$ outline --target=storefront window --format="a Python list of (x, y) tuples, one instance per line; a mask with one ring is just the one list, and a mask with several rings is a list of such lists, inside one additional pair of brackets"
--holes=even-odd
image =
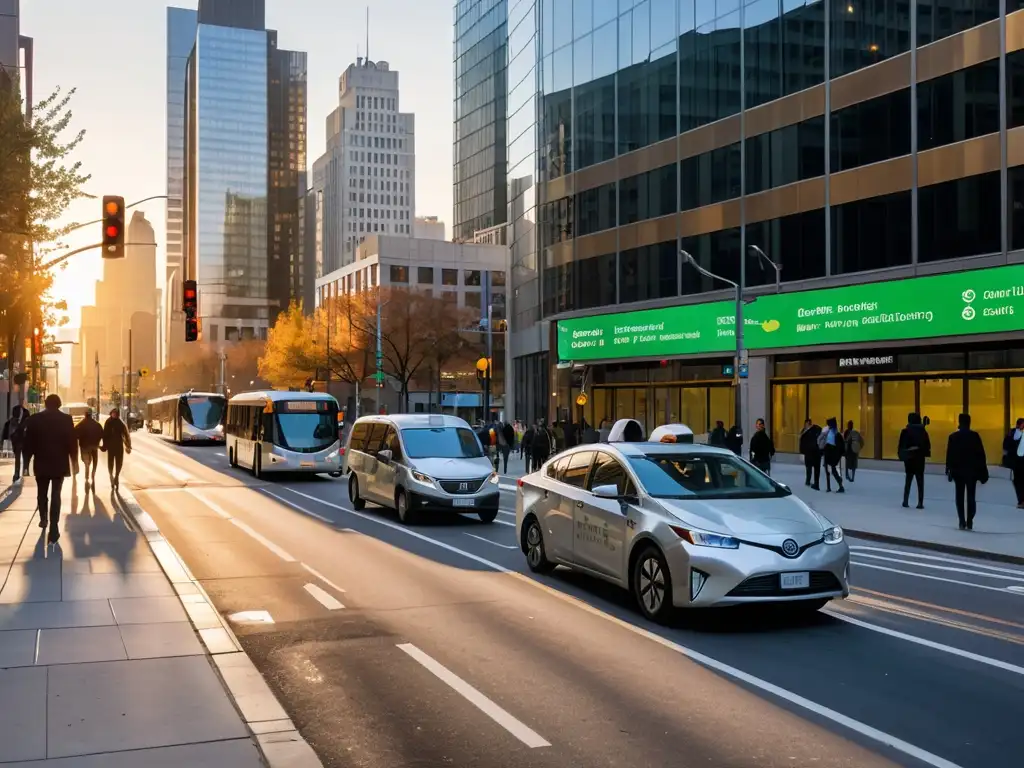
[(653, 428), (648, 418), (648, 390), (645, 388), (639, 388), (634, 391), (635, 402), (634, 400), (635, 413), (630, 415), (642, 424), (646, 425), (645, 431), (648, 435)]
[(824, 427), (828, 419), (834, 417), (838, 420), (842, 417), (842, 394), (841, 383), (815, 383), (808, 385), (808, 416), (817, 424)]
[(898, 444), (900, 431), (907, 425), (907, 415), (916, 410), (916, 383), (912, 381), (898, 381), (888, 380), (882, 382), (882, 417), (881, 421), (882, 435), (882, 459), (898, 459)]
[(590, 393), (590, 399), (588, 405), (590, 409), (590, 414), (588, 421), (596, 428), (600, 428), (602, 421), (611, 419), (611, 414), (609, 403), (608, 390), (598, 389)]
[(799, 439), (807, 411), (807, 384), (782, 384), (773, 387), (773, 411), (771, 421), (772, 436), (778, 453), (799, 453)]
[(991, 465), (999, 464), (1002, 457), (1002, 439), (1008, 427), (1004, 411), (1005, 403), (1006, 379), (1001, 378), (972, 379), (968, 381), (969, 412), (972, 420), (972, 428), (980, 434), (985, 448), (987, 461)]
[(634, 390), (629, 388), (620, 388), (615, 390), (615, 408), (613, 420), (629, 417), (635, 417), (634, 410), (633, 396)]
[(858, 381), (843, 382), (842, 414), (840, 426), (841, 430), (845, 430), (848, 422), (853, 420), (855, 429), (860, 433), (864, 441), (864, 445), (861, 454), (864, 458), (874, 458), (874, 447), (871, 441), (872, 426), (862, 411), (862, 383)]
[(654, 407), (653, 420), (659, 424), (669, 423), (669, 401), (674, 391), (663, 387), (659, 387), (654, 390)]
[(963, 379), (925, 379), (920, 381), (920, 401), (921, 415), (930, 419), (928, 429), (932, 447), (931, 462), (944, 463), (948, 436), (958, 428), (958, 415), (963, 412), (964, 406)]
[(728, 429), (736, 423), (735, 412), (735, 397), (734, 386), (712, 386), (709, 391), (709, 398), (710, 404), (709, 419), (711, 423), (722, 420)]
[(708, 432), (708, 387), (683, 387), (681, 391), (681, 414), (682, 422), (689, 426), (696, 436)]

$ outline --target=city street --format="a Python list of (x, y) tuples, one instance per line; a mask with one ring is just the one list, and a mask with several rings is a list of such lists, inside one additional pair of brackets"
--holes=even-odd
[(1024, 734), (1018, 726), (1024, 680), (1024, 567), (853, 539), (852, 598), (802, 622), (765, 611), (734, 611), (682, 616), (669, 628), (643, 622), (624, 593), (561, 569), (541, 579), (528, 573), (514, 534), (514, 484), (503, 481), (502, 513), (492, 526), (454, 515), (406, 529), (388, 510), (351, 510), (344, 481), (319, 478), (256, 482), (247, 472), (230, 469), (222, 447), (178, 447), (136, 432), (136, 451), (128, 458), (124, 481), (187, 564), (325, 766), (465, 765), (538, 766), (710, 765), (719, 766), (954, 766), (985, 768), (1017, 765), (1024, 750)]

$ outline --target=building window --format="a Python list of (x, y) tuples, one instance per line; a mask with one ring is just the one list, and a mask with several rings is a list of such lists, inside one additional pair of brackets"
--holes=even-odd
[(671, 214), (677, 211), (677, 165), (674, 163), (651, 171), (622, 179), (620, 183), (620, 204), (619, 221), (620, 225)]
[(616, 223), (616, 186), (614, 182), (579, 193), (576, 197), (576, 202), (575, 206), (577, 218), (575, 235), (582, 236), (614, 227)]
[(904, 155), (910, 154), (910, 89), (899, 91), (856, 104), (833, 113), (831, 117), (831, 172), (836, 172)]
[(697, 156), (684, 159), (680, 168), (682, 192), (680, 210), (688, 210), (739, 197), (741, 186), (740, 146), (738, 142)]
[(482, 309), (482, 297), (480, 292), (466, 292), (464, 295), (465, 306), (471, 308), (478, 309)]
[[(950, 0), (917, 0), (917, 34), (919, 47), (997, 18), (999, 14), (999, 0), (972, 0), (968, 3), (951, 2)], [(1008, 4), (1007, 12), (1011, 11), (1012, 2)]]
[(911, 229), (911, 193), (908, 191), (852, 202), (831, 207), (832, 225), (831, 259), (833, 273), (840, 274), (887, 268), (910, 264), (912, 260)]
[(831, 4), (831, 78), (839, 77), (910, 50), (910, 3), (905, 1), (881, 0), (828, 0)]
[[(676, 84), (676, 53), (673, 46), (672, 52), (655, 59), (644, 52), (638, 64), (620, 70), (618, 74), (619, 155), (676, 135), (677, 131)], [(576, 125), (577, 137), (584, 130), (584, 126)], [(634, 25), (640, 10), (634, 8)], [(634, 36), (634, 48), (637, 41)]]
[(620, 302), (624, 303), (643, 300), (672, 297), (678, 294), (677, 280), (679, 259), (675, 241), (623, 251), (619, 256), (619, 280)]
[(391, 265), (389, 270), (390, 274), (390, 283), (407, 284), (409, 283), (408, 267), (397, 265)]
[[(696, 19), (696, 32), (691, 24), (679, 40), (680, 98), (680, 130), (684, 132), (740, 112), (740, 70), (738, 64), (738, 56), (741, 40), (738, 10), (723, 16), (712, 22), (704, 15), (710, 3), (701, 2), (695, 4), (701, 16)], [(738, 8), (738, 2), (733, 7)]]
[(579, 269), (575, 273), (579, 279), (575, 294), (578, 296), (577, 309), (593, 308), (614, 305), (616, 301), (616, 254), (612, 253), (578, 262)]
[(491, 271), (490, 276), (492, 287), (501, 287), (506, 286), (506, 273), (503, 271)]
[[(748, 225), (747, 230), (747, 243), (759, 247), (772, 261), (784, 263), (783, 277), (790, 281), (802, 280), (825, 276), (826, 271), (825, 256), (825, 209), (817, 209), (811, 211)], [(761, 285), (774, 283), (776, 279), (776, 270), (755, 255), (748, 254), (746, 269), (746, 281), (748, 285)]]
[(458, 286), (458, 270), (454, 269), (442, 269), (442, 285), (449, 286)]
[(998, 171), (924, 187), (919, 190), (919, 262), (926, 262), (999, 252), (1001, 248), (1000, 175)]
[(985, 135), (999, 131), (999, 60), (993, 59), (943, 76), (919, 83), (917, 88), (918, 108), (918, 147), (920, 151)]
[(423, 285), (432, 285), (434, 281), (434, 271), (432, 267), (418, 267), (418, 284)]
[(1009, 128), (1024, 125), (1024, 49), (1006, 53), (1006, 63), (1007, 123)]
[(751, 194), (803, 180), (824, 175), (824, 152), (825, 126), (824, 117), (818, 117), (747, 139), (746, 161), (747, 165), (746, 182), (746, 193)]
[(464, 270), (464, 285), (469, 286), (481, 286), (481, 270)]

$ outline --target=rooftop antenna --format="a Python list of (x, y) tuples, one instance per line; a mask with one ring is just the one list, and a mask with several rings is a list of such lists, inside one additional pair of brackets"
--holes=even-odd
[(370, 60), (369, 55), (369, 26), (370, 10), (368, 5), (366, 8), (366, 51), (367, 63), (368, 65)]

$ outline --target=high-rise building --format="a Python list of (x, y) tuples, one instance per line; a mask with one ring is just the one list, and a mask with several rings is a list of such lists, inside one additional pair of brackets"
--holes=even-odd
[(185, 99), (189, 57), (195, 44), (198, 12), (190, 9), (168, 7), (167, 14), (166, 144), (167, 148), (166, 256), (166, 285), (162, 315), (163, 323), (163, 352), (160, 367), (179, 357), (184, 345), (182, 301), (181, 285), (184, 278), (184, 188), (185, 166)]
[[(930, 418), (933, 435), (953, 432), (959, 412), (970, 412), (991, 456), (1001, 454), (1001, 436), (1024, 405), (1024, 290), (1024, 265), (1024, 36), (1014, 33), (1024, 22), (1018, 3), (907, 0), (714, 2), (509, 0), (509, 113), (522, 103), (536, 128), (509, 129), (510, 318), (517, 418), (584, 418), (591, 423), (630, 415), (648, 426), (682, 420), (700, 435), (719, 420), (750, 430), (752, 418), (765, 417), (779, 451), (795, 453), (804, 419), (853, 421), (866, 440), (861, 457), (896, 460), (899, 430), (912, 410)], [(741, 284), (745, 357), (736, 367), (736, 293), (728, 281)], [(734, 412), (736, 386), (745, 391), (745, 416)], [(944, 460), (944, 447), (933, 443), (932, 461)], [(574, 405), (584, 385), (588, 404)]]
[[(511, 29), (508, 23), (508, 5), (515, 3), (510, 0), (460, 0), (455, 7), (454, 52), (454, 240), (472, 243), (476, 231), (491, 228), (506, 221), (507, 197), (506, 128), (522, 130), (532, 123), (522, 112), (510, 118), (506, 72), (507, 45)], [(508, 135), (508, 144), (521, 136)]]
[[(198, 280), (202, 340), (214, 343), (265, 337), (268, 327), (293, 298), (299, 298), (304, 289), (299, 236), (299, 196), (305, 192), (306, 54), (278, 49), (276, 32), (266, 29), (264, 0), (202, 0), (195, 15), (169, 13), (168, 116), (169, 190), (181, 168), (182, 269), (168, 295), (174, 311), (180, 304), (180, 281), (186, 278)], [(170, 338), (183, 335), (183, 324), (171, 319)], [(181, 160), (172, 159), (171, 146), (177, 147), (180, 135)], [(181, 104), (182, 126), (172, 125)], [(183, 87), (179, 60), (185, 55)]]
[(374, 62), (360, 57), (339, 78), (339, 105), (326, 119), (327, 151), (314, 162), (312, 187), (318, 201), (318, 231), (311, 234), (317, 243), (317, 262), (323, 265), (323, 275), (355, 260), (355, 248), (370, 234), (411, 235), (415, 209), (415, 115), (399, 111), (399, 74), (384, 61)]

